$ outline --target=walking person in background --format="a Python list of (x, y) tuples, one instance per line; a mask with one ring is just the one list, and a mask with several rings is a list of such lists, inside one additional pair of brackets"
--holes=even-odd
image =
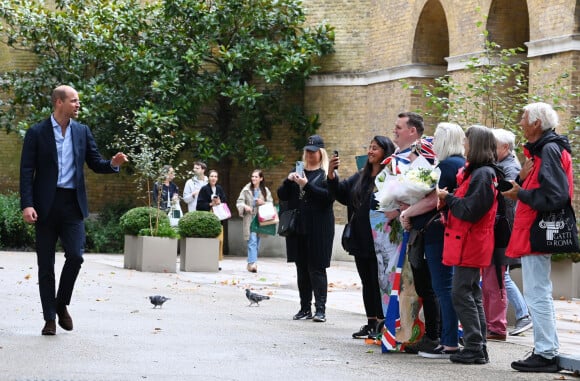
[(173, 167), (169, 165), (164, 165), (160, 172), (160, 182), (155, 182), (152, 193), (153, 205), (162, 210), (167, 211), (175, 205), (179, 203), (179, 190), (177, 186), (173, 181), (175, 174)]
[(328, 182), (330, 191), (337, 201), (347, 206), (348, 213), (348, 220), (351, 225), (352, 232), (351, 241), (353, 246), (349, 253), (354, 256), (356, 266), (362, 285), (363, 301), (368, 323), (364, 325), (351, 336), (356, 339), (363, 339), (369, 337), (375, 337), (380, 331), (380, 324), (384, 319), (378, 276), (378, 268), (377, 261), (370, 223), (369, 211), (377, 209), (378, 204), (374, 197), (375, 185), (375, 177), (385, 167), (380, 163), (395, 152), (395, 146), (389, 138), (382, 136), (374, 136), (369, 145), (367, 155), (367, 161), (363, 169), (347, 179), (340, 182), (335, 173), (340, 163), (340, 159), (337, 155), (330, 160), (328, 176)]
[(202, 187), (208, 183), (208, 177), (204, 175), (207, 168), (206, 164), (200, 161), (196, 161), (193, 166), (193, 174), (192, 178), (187, 180), (184, 187), (183, 196), (183, 200), (187, 203), (189, 212), (195, 211), (197, 203), (198, 197), (199, 192)]
[[(213, 207), (222, 203), (227, 203), (227, 198), (225, 192), (221, 186), (222, 185), (217, 184), (218, 180), (218, 170), (210, 170), (209, 172), (208, 183), (200, 189), (196, 206), (196, 210), (205, 211), (211, 211)], [(223, 260), (223, 220), (222, 223), (222, 231), (218, 237), (219, 241), (219, 260)]]
[[(36, 245), (38, 269), (38, 282), (45, 325), (41, 331), (42, 335), (56, 335), (55, 319), (58, 314), (58, 324), (67, 331), (73, 330), (73, 322), (67, 308), (70, 303), (75, 282), (83, 262), (82, 256), (85, 242), (84, 219), (89, 216), (84, 174), (84, 164), (97, 173), (117, 173), (120, 165), (128, 161), (126, 154), (118, 153), (110, 160), (106, 160), (101, 157), (89, 127), (76, 121), (80, 107), (79, 95), (76, 90), (69, 86), (59, 86), (53, 90), (51, 98), (54, 113), (49, 118), (31, 127), (26, 133), (23, 144), (20, 168), (20, 193), (22, 214), (25, 222), (35, 224)], [(59, 238), (64, 250), (65, 262), (61, 273), (58, 291), (56, 291), (54, 267), (56, 244)]]
[[(287, 257), (289, 262), (295, 262), (300, 300), (300, 311), (293, 316), (293, 320), (312, 319), (316, 322), (326, 322), (325, 310), (327, 298), (328, 283), (326, 270), (330, 265), (334, 235), (334, 219), (333, 206), (334, 200), (328, 189), (327, 178), (329, 159), (325, 149), (323, 140), (318, 134), (309, 137), (303, 151), (304, 171), (301, 173), (294, 171), (289, 174), (277, 191), (280, 200), (286, 202), (288, 209), (295, 209), (299, 210), (298, 227), (299, 233), (286, 238)], [(313, 293), (315, 301), (316, 315), (312, 315), (311, 305)]]
[[(427, 349), (419, 351), (418, 355), (426, 358), (447, 359), (459, 350), (458, 341), (458, 320), (452, 300), (453, 267), (443, 264), (444, 228), (440, 221), (434, 220), (425, 231), (425, 256), (431, 277), (432, 286), (439, 302), (441, 314), (441, 333), (440, 344), (431, 350)], [(433, 148), (439, 161), (437, 166), (440, 170), (440, 176), (438, 182), (438, 187), (453, 192), (457, 186), (456, 176), (460, 168), (465, 165), (464, 148), (465, 133), (459, 125), (451, 123), (439, 123), (434, 133)], [(411, 207), (405, 211), (403, 216), (412, 211)]]
[(486, 334), (486, 324), (482, 301), (482, 294), (480, 286), (480, 270), (490, 265), (494, 247), (494, 227), (497, 208), (497, 191), (494, 187), (498, 177), (495, 165), (497, 158), (495, 137), (489, 128), (482, 126), (472, 126), (466, 130), (465, 150), (467, 163), (457, 176), (457, 188), (453, 194), (444, 188), (438, 188), (437, 193), (441, 207), (446, 205), (449, 209), (446, 218), (443, 257), (443, 265), (454, 266), (452, 290), (453, 305), (463, 327), (464, 337), (464, 347), (460, 352), (449, 355), (452, 362), (470, 364), (484, 364), (488, 362)]
[(256, 216), (258, 212), (258, 207), (268, 202), (273, 203), (273, 199), (270, 190), (265, 186), (263, 172), (256, 168), (251, 175), (251, 181), (243, 187), (236, 202), (236, 206), (240, 215), (243, 219), (243, 231), (244, 239), (247, 243), (247, 271), (257, 273), (257, 265), (258, 253), (260, 246), (260, 234), (250, 231), (250, 226), (253, 220)]
[(525, 147), (528, 159), (524, 165), (523, 173), (517, 181), (512, 181), (513, 188), (502, 193), (506, 198), (518, 201), (516, 209), (512, 235), (505, 254), (512, 258), (521, 258), (524, 296), (531, 313), (534, 335), (534, 351), (527, 359), (512, 362), (511, 368), (523, 372), (559, 372), (556, 356), (559, 354), (559, 341), (556, 328), (556, 321), (552, 293), (552, 283), (550, 278), (551, 266), (551, 254), (532, 252), (530, 240), (530, 229), (539, 212), (554, 210), (565, 207), (573, 197), (574, 186), (571, 147), (566, 137), (559, 135), (554, 131), (559, 124), (557, 112), (548, 104), (539, 102), (525, 106), (520, 123), (524, 136), (527, 141)]

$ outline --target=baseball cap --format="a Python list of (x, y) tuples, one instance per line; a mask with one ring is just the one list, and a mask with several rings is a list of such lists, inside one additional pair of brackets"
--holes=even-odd
[(322, 138), (318, 135), (313, 135), (309, 137), (307, 142), (305, 146), (304, 145), (304, 150), (306, 150), (314, 152), (318, 151), (320, 148), (324, 148), (324, 143)]

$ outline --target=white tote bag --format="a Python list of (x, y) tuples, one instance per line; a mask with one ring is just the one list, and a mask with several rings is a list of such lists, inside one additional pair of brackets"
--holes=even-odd
[(212, 207), (212, 212), (221, 220), (225, 220), (231, 218), (231, 213), (229, 208), (227, 204), (225, 203), (221, 203)]

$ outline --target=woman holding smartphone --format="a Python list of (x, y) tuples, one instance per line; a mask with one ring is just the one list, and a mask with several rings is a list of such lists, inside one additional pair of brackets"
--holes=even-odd
[[(309, 137), (303, 151), (303, 160), (304, 166), (302, 171), (301, 164), (297, 164), (297, 169), (289, 174), (277, 191), (280, 201), (286, 203), (287, 209), (295, 209), (299, 210), (298, 227), (298, 233), (292, 236), (286, 237), (286, 245), (288, 262), (296, 262), (297, 280), (300, 298), (300, 310), (293, 316), (293, 320), (312, 319), (316, 322), (326, 322), (325, 309), (328, 284), (326, 270), (330, 265), (334, 235), (334, 222), (333, 205), (334, 199), (329, 192), (326, 179), (327, 178), (329, 159), (322, 139), (318, 134)], [(313, 294), (315, 301), (315, 316), (312, 315), (311, 305)]]
[[(199, 191), (198, 200), (196, 207), (196, 210), (201, 211), (210, 211), (213, 207), (222, 203), (227, 203), (227, 198), (223, 189), (218, 183), (218, 174), (217, 170), (210, 170), (208, 177), (208, 184), (204, 185)], [(219, 256), (219, 260), (223, 260), (223, 226), (222, 231), (218, 237), (220, 243)]]

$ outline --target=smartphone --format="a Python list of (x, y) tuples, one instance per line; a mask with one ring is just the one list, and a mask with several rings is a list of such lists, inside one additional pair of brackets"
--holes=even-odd
[(336, 157), (340, 156), (339, 155), (338, 151), (336, 150), (333, 151), (333, 156)]
[(304, 162), (302, 161), (296, 161), (296, 167), (295, 172), (299, 174), (302, 178), (303, 177), (304, 171)]
[(501, 192), (505, 192), (513, 188), (513, 184), (510, 182), (506, 180), (499, 180), (498, 185), (497, 183), (496, 189)]

